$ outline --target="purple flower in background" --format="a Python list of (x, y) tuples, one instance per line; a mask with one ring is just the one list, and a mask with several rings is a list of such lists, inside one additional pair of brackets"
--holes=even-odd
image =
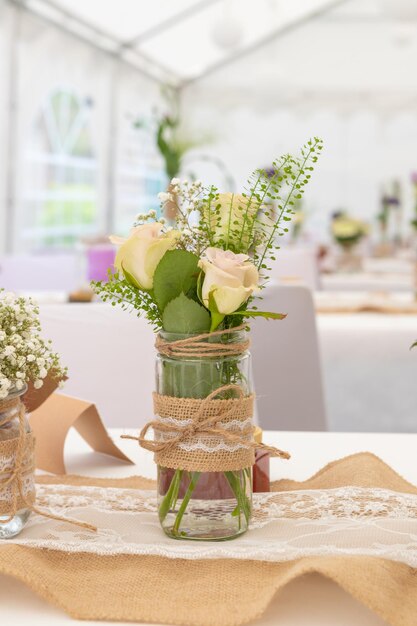
[(417, 185), (417, 171), (415, 171), (411, 173), (411, 180), (412, 184)]
[(273, 166), (270, 166), (263, 168), (263, 170), (268, 178), (272, 178), (277, 172), (275, 168)]

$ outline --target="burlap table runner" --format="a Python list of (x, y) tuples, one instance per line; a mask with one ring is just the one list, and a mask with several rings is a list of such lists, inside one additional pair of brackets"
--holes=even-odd
[[(417, 613), (417, 570), (398, 562), (371, 557), (311, 557), (283, 563), (227, 559), (203, 560), (174, 560), (156, 556), (118, 555), (109, 556), (36, 549), (2, 542), (0, 546), (0, 572), (20, 579), (46, 600), (63, 609), (73, 617), (80, 619), (142, 621), (194, 626), (233, 626), (249, 622), (262, 614), (278, 590), (295, 578), (308, 572), (317, 572), (331, 579), (393, 626), (415, 626)], [(382, 488), (417, 495), (417, 488), (403, 479), (379, 459), (371, 454), (359, 454), (329, 464), (309, 480), (301, 483), (285, 480), (273, 483), (273, 490), (284, 491), (315, 489), (329, 489), (346, 486)], [(62, 482), (68, 484), (131, 487), (143, 489), (153, 488), (152, 481), (136, 477), (131, 479), (88, 479), (68, 477), (43, 477), (38, 480), (44, 484)]]

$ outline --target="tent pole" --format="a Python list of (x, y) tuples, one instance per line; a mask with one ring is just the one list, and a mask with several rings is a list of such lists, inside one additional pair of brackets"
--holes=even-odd
[(116, 173), (117, 163), (117, 144), (118, 130), (117, 117), (118, 103), (117, 92), (119, 80), (119, 60), (114, 58), (111, 70), (109, 84), (109, 126), (107, 149), (107, 161), (106, 165), (107, 173), (106, 198), (105, 223), (105, 228), (107, 233), (112, 233), (115, 229), (116, 217), (115, 213), (116, 209), (116, 194), (115, 187), (117, 172)]
[(171, 17), (153, 26), (147, 30), (122, 44), (122, 48), (130, 48), (134, 46), (136, 47), (149, 40), (159, 35), (163, 32), (170, 29), (177, 24), (200, 12), (221, 1), (222, 0), (200, 0), (194, 4), (175, 14)]
[[(82, 18), (62, 7), (53, 0), (41, 0), (42, 3), (53, 10), (62, 18), (76, 23), (89, 30), (99, 39), (106, 39), (111, 42), (115, 49), (114, 55), (121, 58), (121, 52), (124, 47), (124, 43), (89, 21)], [(138, 50), (133, 50), (135, 54), (146, 62), (163, 72), (168, 74), (172, 72), (159, 62), (149, 57), (140, 51)], [(91, 42), (99, 49), (103, 48), (94, 42)], [(66, 29), (71, 33), (74, 32), (70, 29)], [(44, 17), (41, 13), (39, 17)]]
[(310, 22), (326, 15), (333, 10), (346, 3), (352, 0), (332, 0), (325, 5), (303, 16), (284, 26), (281, 26), (273, 30), (270, 34), (256, 42), (228, 56), (224, 59), (210, 65), (202, 72), (198, 75), (183, 81), (179, 87), (183, 88), (203, 79), (210, 75), (239, 60), (259, 50), (279, 37), (283, 37), (293, 32), (306, 25)]
[[(20, 0), (6, 0), (13, 6), (18, 6), (23, 10), (49, 25), (55, 28), (61, 32), (91, 47), (112, 58), (120, 58), (125, 65), (139, 74), (158, 84), (164, 81), (145, 69), (121, 57), (119, 51), (110, 50), (98, 44), (90, 38), (74, 31), (58, 21), (47, 16), (34, 9), (26, 3), (22, 4)], [(71, 20), (91, 29), (97, 36), (106, 37), (112, 44), (117, 46), (119, 42), (115, 41), (112, 37), (103, 33), (94, 27), (89, 26), (74, 16), (70, 16), (66, 11), (63, 15), (61, 11), (61, 17)], [(142, 55), (137, 52), (136, 55), (161, 70), (168, 72), (168, 70), (162, 67), (155, 62)], [(47, 3), (52, 9), (54, 5), (52, 2)], [(57, 6), (55, 11), (60, 12)]]
[(20, 3), (17, 3), (13, 10), (12, 25), (10, 35), (9, 60), (8, 95), (8, 121), (7, 144), (6, 179), (6, 227), (5, 252), (11, 254), (14, 249), (14, 244), (16, 220), (16, 187), (17, 165), (17, 142), (18, 120), (18, 85), (19, 63), (19, 51), (22, 13)]

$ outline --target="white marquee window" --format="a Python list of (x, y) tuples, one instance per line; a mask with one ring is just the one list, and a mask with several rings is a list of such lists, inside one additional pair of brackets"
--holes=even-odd
[(136, 128), (129, 115), (123, 122), (120, 129), (120, 152), (118, 162), (116, 190), (116, 222), (118, 232), (127, 232), (138, 213), (146, 212), (151, 209), (159, 211), (160, 207), (157, 194), (166, 189), (167, 182), (163, 167), (162, 159), (156, 149), (153, 135), (147, 129)]
[(26, 249), (61, 248), (71, 247), (81, 237), (95, 234), (97, 222), (97, 164), (90, 129), (90, 120), (93, 104), (91, 100), (79, 97), (74, 91), (64, 88), (56, 88), (46, 99), (34, 121), (26, 163), (27, 174), (23, 201), (24, 213), (23, 245)]

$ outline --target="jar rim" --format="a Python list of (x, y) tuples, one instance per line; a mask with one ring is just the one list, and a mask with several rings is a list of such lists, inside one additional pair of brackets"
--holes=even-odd
[(12, 387), (4, 400), (8, 400), (20, 397), (26, 393), (28, 389), (28, 385), (25, 383), (23, 388), (19, 390), (15, 387)]
[[(159, 355), (165, 358), (176, 360), (188, 360), (192, 361), (201, 360), (216, 360), (236, 359), (248, 354), (249, 342), (247, 338), (247, 331), (241, 329), (231, 332), (227, 332), (223, 334), (208, 334), (204, 337), (194, 344), (196, 350), (192, 351), (193, 341), (187, 342), (181, 344), (182, 341), (203, 335), (203, 333), (184, 334), (161, 331), (158, 335), (159, 340), (156, 344)], [(206, 344), (208, 349), (203, 348)], [(179, 345), (175, 346), (177, 340)]]
[[(168, 342), (196, 337), (206, 333), (205, 332), (195, 333), (177, 333), (161, 330), (156, 334)], [(236, 342), (247, 335), (248, 331), (244, 329), (234, 331), (230, 332), (226, 332), (221, 335), (216, 335), (212, 338), (217, 342), (222, 343), (229, 343), (229, 341), (222, 341), (222, 338), (226, 337), (234, 341), (230, 341), (230, 343)], [(204, 341), (209, 341), (211, 337), (207, 331), (207, 337), (201, 340)]]

